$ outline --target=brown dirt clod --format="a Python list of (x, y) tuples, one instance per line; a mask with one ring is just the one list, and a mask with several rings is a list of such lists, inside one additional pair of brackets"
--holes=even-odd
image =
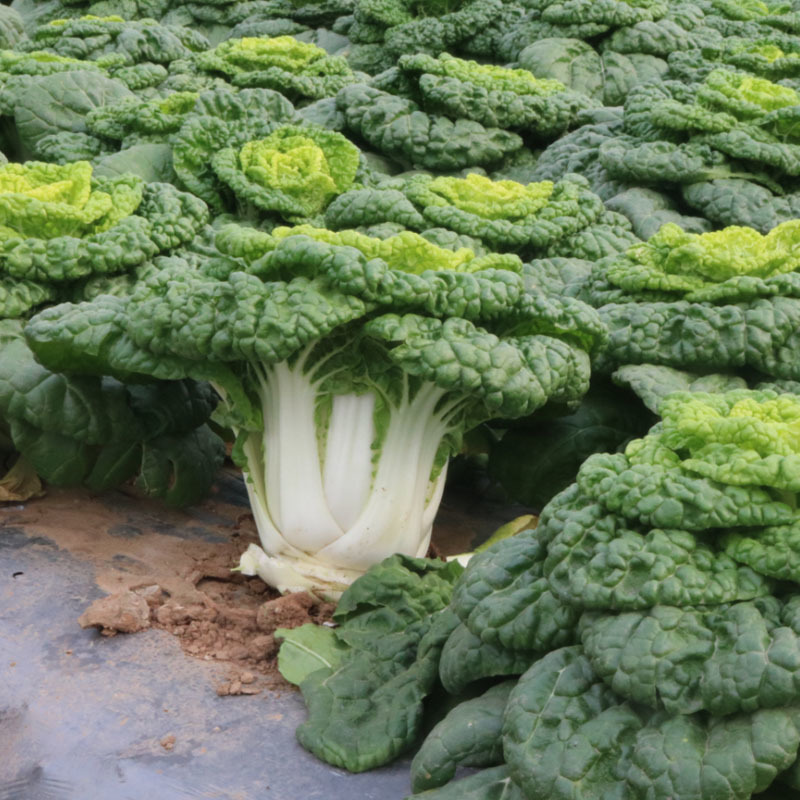
[(146, 600), (141, 596), (129, 591), (122, 591), (107, 596), (94, 601), (78, 620), (82, 628), (98, 627), (104, 635), (114, 635), (118, 632), (131, 633), (150, 627), (150, 609)]

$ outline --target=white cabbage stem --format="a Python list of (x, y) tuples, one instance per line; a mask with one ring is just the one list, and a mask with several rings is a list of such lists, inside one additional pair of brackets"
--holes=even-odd
[(265, 368), (259, 375), (264, 423), (263, 431), (251, 434), (244, 443), (247, 487), (262, 547), (252, 546), (242, 557), (240, 567), (244, 574), (256, 574), (282, 591), (305, 589), (332, 598), (368, 568), (394, 553), (423, 557), (428, 550), (432, 528), (444, 487), (445, 467), (431, 480), (439, 447), (448, 430), (449, 409), (440, 410), (444, 391), (432, 384), (423, 385), (411, 398), (408, 393), (388, 411), (381, 438), (377, 443), (375, 420), (376, 395), (369, 393), (333, 396), (324, 431), (318, 430), (317, 402), (320, 388), (312, 373), (305, 372), (303, 357), (290, 368), (285, 362)]

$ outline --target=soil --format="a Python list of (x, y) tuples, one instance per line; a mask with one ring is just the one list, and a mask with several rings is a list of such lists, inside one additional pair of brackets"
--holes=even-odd
[[(97, 627), (105, 636), (156, 628), (174, 635), (188, 656), (226, 665), (227, 677), (215, 687), (219, 695), (257, 694), (266, 689), (279, 690), (291, 688), (277, 670), (276, 627), (295, 627), (306, 623), (329, 624), (334, 607), (302, 592), (280, 596), (257, 577), (249, 578), (230, 571), (251, 542), (259, 541), (252, 516), (241, 505), (227, 501), (219, 486), (238, 486), (239, 473), (230, 468), (210, 498), (199, 506), (186, 511), (172, 510), (160, 503), (120, 491), (97, 495), (83, 489), (49, 490), (46, 497), (15, 506), (1, 505), (0, 527), (15, 526), (31, 537), (45, 537), (73, 556), (94, 566), (96, 585), (107, 594), (90, 605), (78, 620), (83, 627)], [(430, 556), (468, 551), (509, 518), (508, 508), (495, 516), (476, 514), (464, 497), (445, 498), (437, 521)]]
[(4, 510), (2, 524), (23, 527), (28, 535), (43, 536), (74, 556), (94, 564), (96, 585), (108, 594), (92, 603), (77, 620), (84, 627), (97, 627), (105, 636), (156, 628), (176, 636), (184, 652), (193, 657), (226, 664), (228, 677), (215, 688), (220, 695), (257, 694), (265, 689), (278, 690), (290, 687), (277, 670), (278, 645), (273, 634), (276, 628), (328, 622), (335, 607), (302, 592), (281, 597), (257, 577), (249, 578), (231, 571), (248, 545), (258, 540), (252, 515), (213, 497), (201, 506), (203, 538), (179, 538), (181, 531), (194, 522), (184, 512), (167, 509), (157, 503), (141, 498), (132, 499), (119, 493), (99, 498), (84, 490), (53, 490), (45, 498)]

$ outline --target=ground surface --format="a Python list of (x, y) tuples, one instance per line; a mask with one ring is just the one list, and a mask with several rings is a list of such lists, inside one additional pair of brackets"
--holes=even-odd
[[(0, 800), (181, 800), (191, 798), (290, 800), (399, 800), (409, 793), (407, 762), (356, 777), (329, 767), (304, 752), (294, 740), (294, 727), (305, 718), (302, 698), (275, 672), (275, 645), (256, 609), (272, 597), (256, 579), (231, 578), (228, 569), (255, 536), (241, 479), (232, 470), (222, 475), (210, 500), (182, 513), (118, 492), (97, 496), (81, 491), (56, 491), (24, 505), (0, 506)], [(445, 499), (436, 528), (435, 543), (445, 553), (468, 550), (515, 513), (462, 496)], [(81, 629), (76, 620), (92, 603), (107, 594), (133, 589), (152, 608), (147, 630), (104, 637), (97, 628)], [(322, 620), (327, 609), (310, 606), (295, 611)]]

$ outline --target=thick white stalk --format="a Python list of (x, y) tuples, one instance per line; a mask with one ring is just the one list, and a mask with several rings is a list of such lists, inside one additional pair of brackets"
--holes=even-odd
[(251, 544), (240, 559), (239, 570), (242, 574), (250, 576), (258, 575), (267, 583), (282, 592), (308, 591), (331, 600), (338, 600), (345, 589), (363, 573), (359, 571), (335, 569), (309, 559), (295, 558), (284, 555), (277, 557), (268, 556), (258, 545)]
[(425, 530), (423, 519), (430, 516), (429, 499), (429, 481), (438, 448), (447, 430), (446, 421), (434, 410), (445, 392), (432, 384), (424, 386), (412, 399), (392, 409), (385, 437), (381, 445), (378, 466), (367, 503), (354, 525), (335, 541), (318, 551), (316, 555), (319, 560), (332, 565), (352, 569), (365, 569), (395, 552), (416, 555), (429, 530)]
[(372, 481), (373, 466), (372, 459), (372, 445), (375, 435), (374, 419), (375, 395), (368, 393), (360, 395), (351, 394), (334, 396), (327, 432), (323, 485), (329, 509), (343, 530), (350, 528), (357, 520), (367, 501)]
[(286, 541), (299, 550), (314, 553), (341, 536), (344, 531), (330, 512), (323, 486), (322, 471), (315, 417), (317, 394), (316, 385), (304, 374), (302, 359), (292, 368), (283, 362), (270, 366), (261, 377), (264, 430), (263, 448), (265, 464), (264, 475), (267, 512)]
[(433, 485), (428, 502), (423, 513), (422, 522), (421, 526), (424, 533), (415, 554), (418, 557), (424, 557), (428, 551), (432, 534), (433, 524), (441, 502), (445, 486), (447, 470), (448, 464), (445, 464), (442, 468)]

